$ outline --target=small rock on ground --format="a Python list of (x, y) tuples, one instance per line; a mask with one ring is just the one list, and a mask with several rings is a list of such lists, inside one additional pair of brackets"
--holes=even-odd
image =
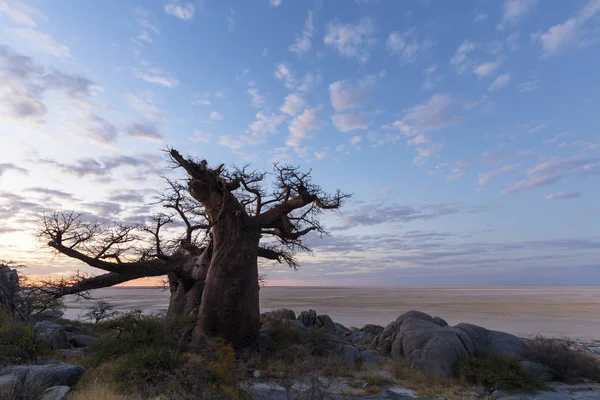
[(70, 386), (54, 386), (56, 387), (52, 387), (45, 390), (40, 400), (61, 400), (66, 399), (67, 394), (70, 390)]

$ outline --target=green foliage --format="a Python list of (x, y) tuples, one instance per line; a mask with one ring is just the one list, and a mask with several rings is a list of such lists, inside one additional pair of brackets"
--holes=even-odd
[(531, 360), (547, 366), (554, 372), (556, 379), (563, 381), (571, 381), (580, 378), (585, 378), (600, 382), (600, 362), (592, 356), (581, 350), (577, 350), (574, 343), (571, 340), (547, 338), (539, 336), (529, 342), (527, 358)]
[[(161, 317), (144, 315), (139, 311), (133, 311), (95, 325), (95, 333), (99, 338), (92, 343), (93, 357), (91, 363), (94, 369), (107, 371), (109, 379), (121, 392), (146, 398), (155, 397), (162, 394), (170, 396), (181, 396), (185, 398), (240, 399), (241, 395), (236, 384), (237, 362), (232, 348), (219, 341), (205, 339), (201, 345), (192, 347), (187, 344), (186, 336), (193, 322), (192, 319), (171, 320)], [(206, 397), (209, 392), (215, 395)]]
[(27, 363), (35, 361), (38, 356), (38, 349), (33, 337), (32, 328), (21, 322), (12, 318), (7, 313), (0, 315), (0, 365)]
[(469, 384), (481, 385), (489, 389), (499, 389), (523, 391), (529, 392), (534, 391), (542, 387), (542, 384), (526, 373), (517, 357), (502, 357), (485, 353), (478, 353), (473, 357), (459, 362), (458, 376)]
[(274, 331), (271, 336), (276, 344), (276, 350), (282, 350), (292, 345), (301, 343), (301, 333), (294, 327), (290, 324), (295, 321), (284, 320), (274, 320), (270, 322), (274, 327)]

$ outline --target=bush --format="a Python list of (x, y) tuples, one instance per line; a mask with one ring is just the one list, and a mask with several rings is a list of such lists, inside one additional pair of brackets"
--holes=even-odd
[(460, 378), (468, 383), (483, 386), (487, 389), (493, 390), (498, 389), (524, 391), (529, 392), (534, 391), (542, 387), (542, 383), (537, 381), (525, 372), (520, 362), (519, 358), (510, 356), (503, 357), (485, 353), (478, 353), (474, 357), (463, 360), (459, 363), (458, 374)]
[(184, 319), (173, 321), (163, 317), (143, 315), (139, 310), (122, 315), (110, 320), (99, 322), (95, 328), (98, 339), (91, 343), (94, 355), (91, 362), (93, 369), (106, 371), (107, 377), (119, 391), (131, 395), (137, 395), (147, 399), (161, 394), (186, 398), (240, 399), (242, 394), (237, 387), (235, 378), (238, 370), (233, 348), (219, 341), (205, 338), (200, 345), (192, 347), (186, 341), (192, 319)]
[(578, 378), (585, 378), (600, 382), (600, 363), (597, 359), (581, 350), (576, 349), (575, 343), (572, 340), (547, 338), (539, 336), (529, 341), (528, 351), (525, 358), (547, 366), (552, 369), (555, 374), (556, 379), (563, 381), (572, 381)]
[(5, 314), (0, 315), (0, 365), (30, 363), (34, 361), (38, 358), (38, 349), (33, 337), (32, 328), (16, 320)]

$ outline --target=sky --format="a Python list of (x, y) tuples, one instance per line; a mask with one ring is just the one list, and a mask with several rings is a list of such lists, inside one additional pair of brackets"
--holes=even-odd
[(600, 273), (600, 0), (545, 1), (537, 0), (404, 0), (242, 0), (13, 1), (0, 1), (0, 258), (26, 264), (30, 275), (60, 277), (78, 270), (92, 274), (95, 270), (65, 257), (55, 257), (34, 235), (43, 211), (72, 208), (100, 221), (143, 221), (151, 212), (152, 196), (164, 186), (161, 176), (172, 175), (161, 150), (170, 145), (184, 153), (206, 159), (210, 165), (243, 165), (268, 171), (276, 161), (312, 170), (314, 181), (330, 192), (338, 188), (355, 195), (342, 208), (323, 217), (330, 236), (308, 235), (305, 240), (315, 249), (312, 255), (301, 255), (298, 272), (281, 265), (260, 266), (270, 285), (599, 285)]

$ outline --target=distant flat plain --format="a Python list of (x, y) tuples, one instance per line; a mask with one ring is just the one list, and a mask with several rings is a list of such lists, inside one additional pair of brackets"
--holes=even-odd
[[(361, 327), (366, 324), (378, 324), (384, 326), (406, 311), (417, 310), (444, 318), (451, 326), (464, 321), (488, 328), (525, 336), (539, 334), (589, 340), (600, 339), (600, 287), (307, 287), (270, 286), (260, 289), (260, 300), (261, 312), (281, 308), (289, 308), (298, 313), (303, 310), (314, 309), (320, 314), (328, 314), (335, 321), (347, 326)], [(165, 310), (168, 305), (169, 292), (154, 288), (125, 287), (100, 289), (92, 293), (95, 299), (110, 301), (120, 311), (138, 309), (148, 312)], [(78, 318), (90, 304), (86, 302), (77, 302), (72, 298), (66, 298), (67, 307), (66, 318)]]

